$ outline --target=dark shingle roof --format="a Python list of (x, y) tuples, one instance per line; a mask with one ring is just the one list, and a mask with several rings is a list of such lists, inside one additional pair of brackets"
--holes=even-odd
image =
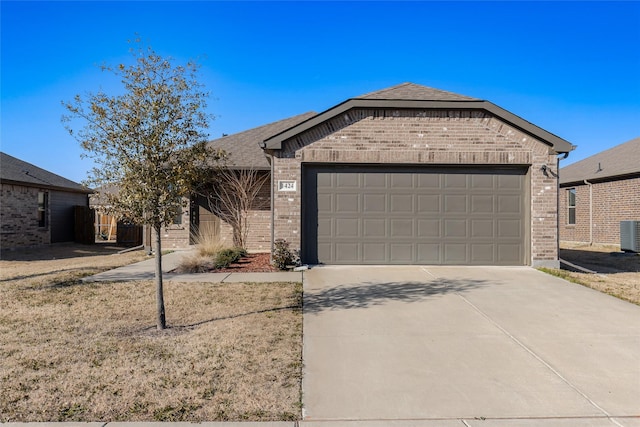
[(36, 187), (58, 189), (76, 192), (91, 193), (90, 189), (75, 182), (53, 173), (21, 160), (0, 151), (0, 181), (4, 183), (12, 183)]
[(560, 184), (579, 182), (586, 180), (598, 180), (633, 174), (640, 173), (640, 137), (639, 137), (606, 150), (560, 169)]
[(407, 82), (388, 88), (365, 94), (354, 98), (355, 99), (400, 100), (444, 101), (480, 101), (480, 99), (470, 97), (442, 90)]
[(229, 158), (229, 163), (231, 167), (238, 168), (269, 169), (270, 167), (266, 157), (259, 144), (266, 139), (300, 123), (316, 115), (315, 111), (302, 114), (265, 125), (210, 141), (209, 145), (215, 148), (224, 150), (227, 154)]

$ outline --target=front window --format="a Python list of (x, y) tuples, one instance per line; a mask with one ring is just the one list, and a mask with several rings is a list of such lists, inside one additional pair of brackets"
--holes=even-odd
[(37, 215), (38, 227), (47, 227), (47, 216), (48, 194), (45, 192), (38, 192), (38, 202)]
[(568, 204), (567, 202), (568, 210), (568, 225), (572, 225), (576, 224), (576, 192), (575, 188), (573, 188), (568, 190)]
[(182, 206), (178, 206), (176, 210), (176, 214), (173, 220), (173, 224), (176, 225), (181, 225), (182, 223), (183, 210)]

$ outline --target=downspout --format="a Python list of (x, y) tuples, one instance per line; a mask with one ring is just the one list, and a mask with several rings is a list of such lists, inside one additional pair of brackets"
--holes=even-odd
[(270, 164), (271, 171), (270, 172), (270, 208), (271, 212), (270, 225), (271, 229), (270, 250), (270, 262), (273, 263), (274, 241), (274, 227), (275, 223), (274, 218), (274, 183), (274, 166), (273, 155), (265, 152), (268, 157)]
[(560, 153), (563, 157), (557, 156), (556, 159), (556, 170), (558, 174), (556, 181), (556, 231), (556, 248), (558, 260), (560, 261), (560, 225), (560, 216), (559, 212), (560, 202), (560, 161), (565, 159), (569, 156), (569, 152)]
[(589, 186), (589, 196), (590, 204), (589, 202), (590, 210), (589, 208), (590, 214), (590, 219), (589, 224), (590, 234), (589, 245), (592, 246), (593, 244), (593, 206), (592, 187), (592, 183), (590, 183), (585, 179), (584, 178), (584, 183)]

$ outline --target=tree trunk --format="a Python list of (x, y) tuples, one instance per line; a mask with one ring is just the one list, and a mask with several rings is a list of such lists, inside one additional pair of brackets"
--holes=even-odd
[(154, 226), (154, 228), (156, 235), (155, 269), (156, 289), (157, 311), (157, 329), (162, 330), (166, 329), (166, 322), (164, 300), (162, 266), (161, 234), (161, 226)]

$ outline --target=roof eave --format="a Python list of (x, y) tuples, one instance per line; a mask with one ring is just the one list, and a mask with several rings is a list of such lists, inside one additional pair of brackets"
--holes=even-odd
[(74, 188), (64, 187), (46, 184), (34, 183), (27, 182), (8, 179), (0, 179), (0, 183), (10, 185), (17, 185), (26, 187), (41, 188), (51, 190), (69, 192), (85, 194), (92, 194), (95, 192), (88, 188)]
[(451, 100), (447, 101), (431, 100), (396, 100), (362, 99), (350, 99), (303, 122), (265, 140), (262, 144), (262, 148), (268, 150), (280, 150), (284, 141), (345, 112), (355, 108), (417, 109), (484, 110), (502, 119), (520, 130), (541, 140), (551, 147), (556, 154), (567, 153), (577, 148), (567, 141), (545, 130), (490, 102), (482, 100)]
[[(628, 172), (612, 175), (602, 176), (598, 177), (594, 177), (578, 178), (565, 181), (560, 180), (559, 185), (562, 186), (566, 186), (581, 185), (585, 184), (585, 180), (592, 184), (610, 181), (615, 181), (640, 177), (640, 170), (635, 172)], [(559, 172), (562, 174), (562, 171)]]

